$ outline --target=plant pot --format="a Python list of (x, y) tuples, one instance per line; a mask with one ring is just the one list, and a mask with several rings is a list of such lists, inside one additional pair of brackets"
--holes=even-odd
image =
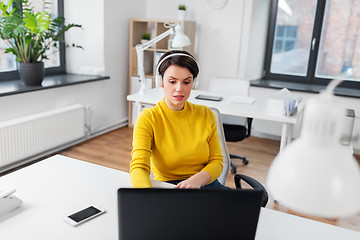
[(141, 44), (144, 44), (148, 42), (150, 40), (145, 39), (141, 39)]
[(40, 86), (42, 83), (44, 76), (44, 62), (28, 63), (17, 62), (17, 68), (21, 79), (26, 86)]
[(185, 20), (186, 14), (186, 10), (178, 10), (178, 20)]

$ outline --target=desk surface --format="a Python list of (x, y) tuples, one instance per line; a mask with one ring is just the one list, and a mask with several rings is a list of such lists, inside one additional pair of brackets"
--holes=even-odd
[[(223, 114), (239, 116), (249, 117), (257, 119), (267, 120), (279, 122), (284, 123), (296, 124), (297, 120), (297, 116), (283, 116), (283, 101), (278, 99), (261, 98), (257, 98), (252, 104), (242, 103), (236, 103), (231, 101), (231, 96), (213, 93), (212, 92), (197, 90), (192, 90), (192, 91), (188, 100), (190, 102), (216, 108)], [(127, 100), (130, 101), (145, 103), (150, 104), (155, 104), (162, 100), (164, 96), (163, 90), (162, 88), (146, 89), (144, 94), (132, 94), (127, 96)], [(211, 95), (222, 96), (223, 100), (218, 102), (212, 101), (195, 99), (196, 96), (201, 94), (206, 95)]]
[[(128, 173), (70, 158), (57, 155), (4, 176), (0, 177), (0, 189), (17, 188), (15, 195), (23, 201), (23, 205), (18, 209), (0, 219), (0, 232), (1, 239), (11, 240), (26, 239), (46, 240), (83, 239), (100, 239), (113, 240), (118, 239), (117, 214), (117, 189), (121, 187), (130, 187), (130, 181)], [(325, 239), (329, 240), (350, 239), (360, 239), (360, 232), (353, 231), (276, 211), (262, 208), (260, 215), (256, 237), (257, 240), (275, 240), (287, 239), (298, 240)], [(63, 218), (68, 214), (92, 204), (97, 205), (106, 209), (106, 213), (77, 227), (73, 227), (64, 222)], [(166, 183), (154, 182), (153, 185), (157, 187), (170, 187)]]

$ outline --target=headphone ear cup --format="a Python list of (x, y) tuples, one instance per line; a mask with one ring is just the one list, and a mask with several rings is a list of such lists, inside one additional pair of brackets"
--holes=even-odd
[(162, 86), (162, 78), (160, 74), (158, 72), (155, 77), (155, 87), (157, 88), (161, 88)]
[(198, 87), (198, 82), (196, 77), (194, 80), (192, 89), (197, 89)]

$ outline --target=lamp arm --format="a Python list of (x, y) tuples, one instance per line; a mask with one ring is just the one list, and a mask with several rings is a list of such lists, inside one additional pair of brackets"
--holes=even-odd
[(139, 44), (138, 46), (137, 44), (136, 49), (137, 55), (138, 69), (138, 73), (140, 76), (140, 92), (142, 95), (146, 87), (145, 80), (144, 62), (144, 51)]
[(341, 74), (336, 78), (330, 81), (330, 82), (327, 86), (324, 92), (324, 93), (329, 94), (330, 94), (330, 95), (334, 93), (335, 88), (342, 82), (347, 78), (345, 77), (349, 77), (350, 76), (346, 73), (343, 73)]
[(163, 39), (169, 35), (174, 33), (174, 30), (172, 26), (170, 29), (166, 31), (147, 42), (143, 44), (140, 44), (136, 45), (137, 58), (138, 66), (138, 73), (140, 76), (140, 78), (141, 84), (139, 93), (142, 95), (146, 87), (146, 85), (145, 80), (146, 82), (144, 67), (144, 50), (145, 50), (151, 46), (153, 44)]
[(174, 33), (174, 32), (173, 28), (170, 28), (170, 29), (157, 36), (154, 38), (143, 44), (139, 44), (135, 47), (141, 49), (143, 51), (150, 47), (153, 44), (161, 40), (169, 35)]
[(343, 79), (337, 78), (336, 78), (332, 80), (328, 85), (325, 90), (325, 93), (329, 94), (333, 94), (333, 92), (338, 85), (343, 81)]

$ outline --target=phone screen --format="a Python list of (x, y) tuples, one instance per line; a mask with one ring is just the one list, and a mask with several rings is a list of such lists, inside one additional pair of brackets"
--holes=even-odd
[(92, 206), (89, 207), (80, 211), (69, 216), (68, 217), (78, 223), (92, 216), (101, 212), (100, 210)]

